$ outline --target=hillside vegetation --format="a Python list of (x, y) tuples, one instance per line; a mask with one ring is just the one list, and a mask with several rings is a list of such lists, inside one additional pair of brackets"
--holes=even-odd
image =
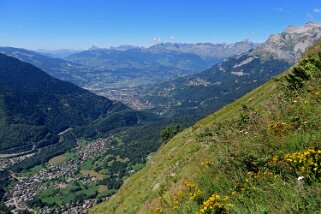
[(141, 113), (137, 113), (121, 103), (115, 102), (99, 96), (78, 87), (70, 83), (53, 78), (41, 70), (27, 63), (24, 63), (14, 58), (0, 54), (0, 112), (1, 117), (0, 138), (0, 151), (12, 153), (29, 150), (33, 147), (39, 148), (59, 142), (59, 133), (71, 127), (78, 128), (85, 125), (91, 127), (94, 122), (97, 127), (90, 129), (82, 130), (79, 135), (87, 137), (93, 137), (99, 133), (105, 133), (112, 129), (135, 124), (144, 117)]
[[(76, 141), (83, 138), (90, 140), (98, 138), (104, 138), (118, 134), (121, 142), (108, 151), (123, 158), (130, 158), (132, 164), (138, 161), (143, 162), (148, 153), (156, 150), (160, 144), (160, 138), (159, 134), (162, 129), (163, 122), (155, 116), (147, 113), (133, 110), (119, 102), (112, 101), (80, 88), (70, 83), (53, 78), (40, 69), (11, 57), (0, 54), (0, 154), (14, 154), (22, 152), (37, 152), (34, 156), (16, 164), (11, 170), (18, 171), (31, 168), (36, 165), (44, 163), (54, 156), (61, 154), (76, 146)], [(143, 135), (141, 130), (146, 130)]]
[(320, 121), (321, 117), (321, 42), (318, 42), (302, 56), (294, 67), (243, 97), (180, 133), (160, 148), (143, 169), (128, 179), (116, 195), (107, 202), (93, 209), (91, 213), (246, 213), (316, 213), (321, 211), (321, 133)]

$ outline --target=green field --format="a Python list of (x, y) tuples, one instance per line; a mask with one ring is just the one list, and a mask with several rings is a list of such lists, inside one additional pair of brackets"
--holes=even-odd
[(93, 167), (94, 161), (92, 160), (86, 160), (81, 166), (81, 170), (89, 170), (93, 169)]
[(57, 156), (53, 158), (52, 158), (47, 162), (52, 165), (56, 165), (61, 163), (65, 161), (67, 159), (62, 155), (58, 155), (60, 156)]
[(97, 196), (100, 187), (97, 185), (87, 188), (82, 184), (79, 182), (71, 182), (68, 186), (67, 188), (61, 189), (57, 188), (56, 186), (52, 186), (38, 193), (36, 198), (49, 205), (56, 205), (60, 206), (64, 204), (71, 203), (73, 203), (77, 201), (95, 197)]
[(30, 177), (36, 175), (42, 168), (43, 170), (43, 165), (37, 165), (28, 170), (22, 171), (24, 172), (19, 173), (19, 176), (24, 177)]
[(87, 176), (94, 177), (100, 180), (104, 179), (103, 178), (103, 175), (102, 175), (97, 172), (93, 170), (80, 170), (80, 174)]

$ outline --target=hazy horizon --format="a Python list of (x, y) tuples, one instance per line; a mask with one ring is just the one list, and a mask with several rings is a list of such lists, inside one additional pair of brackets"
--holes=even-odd
[(278, 33), (284, 30), (288, 25), (302, 25), (308, 21), (321, 22), (321, 2), (310, 2), (284, 0), (260, 1), (247, 0), (239, 1), (227, 0), (214, 1), (205, 0), (197, 1), (193, 0), (183, 1), (150, 1), (144, 0), (137, 2), (127, 0), (109, 1), (96, 0), (90, 1), (85, 0), (69, 1), (58, 0), (54, 1), (29, 0), (2, 0), (0, 4), (0, 46), (10, 46), (35, 50), (40, 49), (52, 50), (65, 49), (83, 50), (89, 48), (93, 45), (103, 48), (122, 45), (149, 46), (162, 42), (195, 43), (203, 43), (207, 42), (214, 43), (231, 43), (247, 39), (257, 43), (265, 41), (271, 33)]

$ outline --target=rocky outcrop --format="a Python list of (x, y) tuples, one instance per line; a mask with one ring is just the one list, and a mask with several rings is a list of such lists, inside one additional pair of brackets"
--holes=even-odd
[(292, 63), (309, 47), (313, 45), (315, 42), (321, 39), (321, 23), (316, 23), (310, 22), (302, 26), (290, 26), (283, 32), (279, 34), (274, 34), (269, 37), (267, 41), (251, 52), (254, 55), (259, 55), (263, 58), (272, 57), (280, 59), (286, 60)]

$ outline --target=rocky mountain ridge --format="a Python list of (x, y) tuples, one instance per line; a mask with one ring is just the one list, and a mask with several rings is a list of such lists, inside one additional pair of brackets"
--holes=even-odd
[(290, 26), (284, 30), (284, 32), (278, 34), (274, 34), (269, 37), (267, 41), (260, 45), (254, 50), (249, 54), (254, 55), (260, 55), (264, 57), (273, 57), (286, 60), (292, 63), (309, 47), (314, 44), (314, 42), (321, 39), (321, 23), (309, 22), (302, 26)]
[(210, 43), (198, 43), (194, 44), (190, 43), (161, 43), (147, 48), (148, 51), (156, 52), (163, 51), (172, 51), (184, 53), (190, 53), (198, 55), (202, 57), (213, 57), (224, 58), (233, 56), (238, 55), (256, 47), (258, 44), (254, 43), (247, 39), (238, 42), (227, 44), (229, 43), (220, 43), (216, 44)]

